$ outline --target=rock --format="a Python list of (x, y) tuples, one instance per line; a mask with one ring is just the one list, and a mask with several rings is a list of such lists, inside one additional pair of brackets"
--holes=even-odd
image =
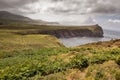
[(85, 28), (80, 29), (82, 28), (78, 29), (68, 29), (70, 28), (66, 29), (62, 29), (54, 30), (49, 30), (41, 31), (40, 34), (47, 34), (55, 36), (58, 38), (65, 38), (78, 37), (103, 37), (103, 32), (102, 28), (98, 25), (94, 25), (92, 30), (92, 27), (91, 29), (87, 28), (83, 29)]
[(22, 32), (18, 32), (17, 34), (25, 35), (32, 34), (45, 34), (52, 35), (58, 38), (65, 38), (80, 37), (103, 37), (103, 32), (102, 28), (98, 25), (94, 25), (90, 26), (92, 25), (86, 26), (61, 26), (47, 25), (42, 25), (42, 26), (47, 28), (48, 26), (48, 28), (51, 27), (50, 29), (40, 30), (39, 29), (34, 31)]

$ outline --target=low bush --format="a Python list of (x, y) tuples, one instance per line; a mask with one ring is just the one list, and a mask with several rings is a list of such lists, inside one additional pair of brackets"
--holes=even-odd
[(120, 72), (116, 72), (118, 73), (115, 73), (115, 80), (120, 80)]
[(103, 78), (104, 74), (102, 72), (98, 71), (97, 71), (95, 75), (95, 80), (101, 80), (99, 79)]
[(104, 52), (104, 54), (98, 53), (100, 54), (94, 54), (93, 56), (89, 57), (89, 64), (101, 64), (105, 62), (105, 61), (114, 60), (115, 60), (116, 56), (116, 55), (111, 54)]
[(117, 56), (115, 61), (119, 66), (120, 64), (120, 54), (119, 56)]
[(70, 60), (69, 66), (72, 68), (77, 68), (81, 70), (84, 68), (86, 68), (88, 65), (88, 61), (87, 56), (86, 58), (83, 54), (79, 54), (77, 55)]

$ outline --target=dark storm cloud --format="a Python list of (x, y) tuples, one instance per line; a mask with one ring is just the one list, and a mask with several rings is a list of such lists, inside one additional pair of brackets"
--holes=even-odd
[(0, 10), (9, 10), (13, 11), (17, 13), (21, 12), (24, 13), (37, 13), (39, 12), (46, 13), (63, 14), (90, 14), (94, 13), (101, 14), (107, 14), (105, 13), (113, 14), (117, 13), (118, 14), (120, 13), (120, 9), (119, 4), (120, 6), (120, 0), (0, 0)]

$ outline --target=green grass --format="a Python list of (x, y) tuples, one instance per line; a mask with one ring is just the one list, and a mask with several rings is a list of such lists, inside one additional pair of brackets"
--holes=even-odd
[(8, 80), (9, 78), (13, 79), (16, 78), (14, 79), (26, 78), (34, 76), (39, 73), (42, 75), (47, 75), (51, 73), (57, 72), (59, 71), (58, 66), (62, 67), (63, 62), (62, 64), (61, 60), (51, 61), (49, 59), (50, 56), (55, 55), (66, 53), (68, 52), (68, 50), (63, 48), (41, 48), (43, 49), (26, 50), (18, 52), (16, 51), (10, 53), (8, 53), (13, 55), (9, 56), (11, 55), (8, 56), (8, 55), (1, 56), (0, 61), (0, 74), (3, 74), (0, 77), (0, 79), (5, 79), (6, 76)]
[(41, 34), (37, 35), (28, 35), (22, 36), (24, 35), (18, 35), (11, 33), (7, 30), (7, 31), (0, 30), (0, 50), (2, 51), (17, 50), (30, 49), (34, 48), (49, 47), (60, 47), (64, 45), (60, 44), (58, 39), (52, 36), (48, 35), (39, 35)]
[[(107, 42), (100, 42), (81, 46), (72, 48), (67, 48), (62, 45), (59, 41), (58, 39), (53, 36), (47, 35), (37, 34), (19, 35), (14, 33), (18, 32), (35, 31), (44, 30), (49, 29), (47, 30), (58, 29), (62, 29), (55, 26), (54, 27), (50, 26), (39, 26), (24, 24), (19, 24), (21, 25), (15, 24), (10, 24), (8, 25), (1, 25), (0, 28), (0, 80), (110, 80), (119, 80), (120, 78), (120, 50), (120, 45), (119, 47), (120, 40), (114, 40)], [(74, 29), (76, 28), (72, 28), (70, 29)]]
[[(34, 78), (37, 76), (39, 76), (38, 79), (42, 77), (43, 79), (47, 77), (48, 75), (55, 74), (61, 72), (63, 73), (61, 75), (66, 72), (63, 71), (66, 71), (70, 69), (77, 69), (81, 71), (82, 71), (87, 75), (86, 79), (90, 79), (94, 78), (95, 80), (99, 80), (99, 78), (104, 79), (106, 75), (105, 70), (102, 70), (104, 72), (99, 72), (93, 73), (97, 75), (92, 77), (90, 73), (86, 71), (86, 72), (83, 70), (85, 69), (89, 71), (95, 69), (93, 70), (99, 71), (97, 66), (101, 65), (101, 69), (102, 69), (103, 69), (105, 65), (109, 67), (108, 70), (108, 75), (109, 74), (115, 78), (116, 78), (116, 75), (118, 79), (119, 71), (119, 65), (118, 62), (115, 61), (119, 59), (118, 58), (119, 54), (118, 53), (112, 54), (113, 50), (110, 51), (104, 51), (104, 53), (100, 53), (98, 50), (96, 54), (92, 53), (89, 53), (85, 54), (81, 53), (71, 54), (74, 55), (73, 57), (69, 58), (69, 61), (64, 61), (64, 59), (59, 58), (59, 55), (64, 55), (70, 53), (72, 50), (73, 52), (84, 51), (80, 48), (79, 49), (63, 48), (43, 48), (39, 49), (32, 49), (28, 50), (18, 51), (9, 52), (9, 55), (5, 52), (2, 53), (7, 55), (1, 56), (0, 61), (0, 75), (0, 79), (14, 79), (16, 80), (21, 79), (19, 80)], [(114, 67), (118, 66), (118, 68), (114, 68), (116, 71), (117, 72), (113, 72), (117, 75), (112, 74), (109, 71), (110, 70), (113, 68), (111, 67), (108, 66), (110, 65), (112, 66), (112, 64), (109, 64), (106, 63), (110, 61), (111, 61), (114, 63), (113, 67)], [(50, 58), (54, 56), (58, 57), (54, 60)], [(90, 50), (86, 50), (87, 53)], [(119, 49), (114, 49), (114, 50), (118, 50)], [(116, 79), (111, 79), (114, 80), (118, 80)], [(52, 78), (56, 78), (55, 76)], [(91, 68), (92, 67), (94, 68)]]
[(69, 26), (55, 25), (41, 25), (31, 24), (23, 22), (9, 22), (11, 21), (5, 23), (1, 25), (0, 24), (0, 29), (5, 29), (18, 30), (31, 29), (35, 29), (39, 30), (37, 29), (42, 30), (51, 30), (64, 29), (74, 29), (72, 30), (77, 29), (85, 29), (92, 30), (93, 31), (97, 29), (99, 27), (97, 25), (93, 25), (89, 26), (91, 25), (87, 26)]

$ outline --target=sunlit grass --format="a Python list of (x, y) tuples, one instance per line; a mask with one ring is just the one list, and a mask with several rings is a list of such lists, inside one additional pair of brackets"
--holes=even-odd
[(0, 36), (0, 50), (12, 50), (27, 49), (35, 48), (48, 47), (58, 47), (62, 46), (59, 42), (59, 40), (52, 36), (48, 35), (39, 35), (41, 34), (35, 35), (26, 35), (24, 36), (20, 35), (16, 35), (12, 33), (7, 32), (3, 32), (3, 34), (1, 31)]

